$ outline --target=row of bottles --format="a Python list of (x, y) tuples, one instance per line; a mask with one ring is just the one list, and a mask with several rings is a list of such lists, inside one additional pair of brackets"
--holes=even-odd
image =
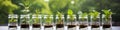
[(63, 29), (72, 30), (78, 30), (76, 29), (83, 30), (89, 30), (87, 29), (92, 30), (111, 30), (111, 25), (112, 27), (111, 20), (112, 19), (111, 16), (108, 18), (106, 18), (106, 15), (102, 14), (101, 16), (100, 14), (96, 17), (95, 17), (91, 15), (87, 15), (87, 13), (81, 13), (84, 15), (65, 15), (61, 14), (55, 15), (41, 15), (31, 14), (33, 15), (28, 14), (24, 15), (20, 15), (20, 20), (18, 20), (18, 18), (19, 16), (15, 14), (10, 14), (8, 18), (9, 18), (9, 24), (8, 22), (9, 30), (17, 30), (19, 26), (20, 30), (54, 30), (52, 29), (57, 30), (65, 30)]

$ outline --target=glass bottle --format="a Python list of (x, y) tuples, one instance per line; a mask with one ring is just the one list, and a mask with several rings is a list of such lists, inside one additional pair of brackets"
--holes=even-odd
[(64, 30), (64, 15), (60, 14), (61, 15), (56, 15), (56, 30)]
[(79, 16), (79, 29), (82, 30), (89, 30), (87, 28), (89, 23), (88, 22), (88, 17), (87, 13), (81, 13)]
[(40, 22), (41, 18), (41, 16), (39, 15), (33, 15), (32, 18), (33, 23), (32, 26), (33, 28), (31, 29), (36, 30), (40, 30), (41, 26)]
[(29, 30), (30, 26), (29, 28), (30, 25), (29, 22), (30, 18), (29, 15), (21, 15), (20, 19), (21, 29), (22, 30)]
[(53, 22), (54, 24), (53, 19), (53, 15), (45, 15), (44, 18), (45, 16), (44, 20), (45, 18), (44, 23), (45, 30), (53, 30)]
[(91, 26), (92, 30), (100, 30), (100, 19), (99, 14), (97, 17), (91, 16)]
[(110, 16), (106, 18), (106, 15), (103, 14), (102, 17), (102, 22), (103, 30), (112, 30), (111, 26), (112, 28), (112, 18), (110, 14)]
[(76, 20), (76, 16), (74, 15), (67, 15), (67, 22), (68, 30), (76, 30), (76, 25), (77, 27)]
[(8, 26), (9, 30), (17, 30), (18, 24), (18, 16), (15, 14), (9, 14), (9, 15), (8, 19), (9, 17), (8, 24), (9, 28)]

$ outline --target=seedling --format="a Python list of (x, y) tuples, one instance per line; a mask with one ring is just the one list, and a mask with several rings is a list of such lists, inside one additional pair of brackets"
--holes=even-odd
[(70, 20), (73, 21), (74, 20), (73, 11), (70, 9), (68, 9), (68, 15), (70, 16)]
[(110, 10), (103, 10), (105, 17), (104, 17), (106, 21), (110, 20), (112, 13)]
[(81, 16), (81, 20), (84, 21), (86, 16), (87, 16), (87, 13), (82, 13)]
[(98, 12), (94, 10), (91, 12), (90, 13), (90, 14), (93, 20), (97, 20), (98, 16), (99, 16), (99, 12)]

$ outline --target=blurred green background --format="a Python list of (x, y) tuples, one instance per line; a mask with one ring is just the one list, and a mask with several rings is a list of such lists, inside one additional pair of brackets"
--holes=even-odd
[(120, 1), (119, 3), (120, 0), (0, 0), (0, 25), (3, 25), (8, 23), (8, 15), (12, 13), (13, 14), (18, 14), (20, 16), (22, 14), (24, 14), (24, 12), (20, 12), (26, 8), (26, 7), (30, 7), (28, 8), (30, 12), (27, 13), (34, 13), (32, 14), (37, 13), (34, 11), (38, 10), (40, 13), (41, 14), (56, 14), (58, 12), (65, 14), (66, 14), (68, 9), (74, 10), (73, 11), (75, 15), (78, 11), (87, 12), (89, 12), (91, 10), (95, 10), (101, 12), (101, 10), (106, 9), (111, 9), (111, 10), (114, 14), (111, 16), (114, 18), (112, 18), (114, 22), (120, 22), (119, 18), (120, 20), (119, 16), (120, 18), (120, 13), (119, 15), (120, 11)]

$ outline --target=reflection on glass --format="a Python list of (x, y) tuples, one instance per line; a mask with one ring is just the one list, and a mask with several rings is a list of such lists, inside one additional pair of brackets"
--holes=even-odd
[(79, 26), (80, 30), (87, 30), (88, 23), (88, 19), (87, 15), (88, 17), (87, 13), (81, 13), (79, 16)]
[(76, 19), (75, 15), (68, 15), (67, 18), (67, 22), (68, 30), (75, 30), (76, 26)]
[(29, 20), (29, 15), (21, 15), (20, 22), (21, 26), (21, 30), (29, 30), (29, 22), (30, 18)]
[(8, 24), (9, 28), (9, 30), (17, 30), (18, 22), (18, 16), (13, 14), (10, 14), (8, 18), (9, 18)]
[(32, 17), (33, 25), (32, 23), (33, 30), (40, 30), (40, 18), (41, 20), (40, 15), (33, 15)]
[(53, 28), (52, 29), (53, 25), (53, 15), (45, 15), (44, 18), (45, 19), (44, 24), (45, 30), (52, 30)]

